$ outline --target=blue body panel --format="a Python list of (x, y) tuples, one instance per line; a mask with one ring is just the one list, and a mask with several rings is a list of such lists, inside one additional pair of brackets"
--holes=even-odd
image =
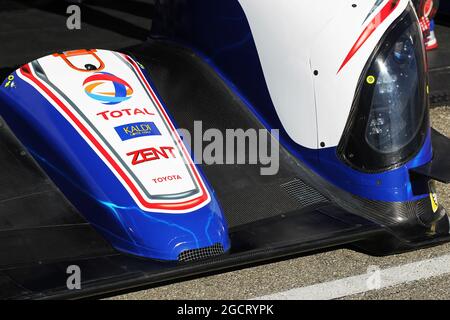
[(285, 131), (277, 115), (269, 93), (253, 36), (245, 14), (237, 0), (217, 1), (203, 0), (169, 1), (161, 0), (159, 11), (153, 23), (152, 34), (154, 38), (161, 38), (179, 43), (192, 49), (210, 65), (247, 105), (268, 129), (280, 129), (280, 141), (288, 150), (300, 160), (305, 163), (314, 171), (335, 185), (355, 195), (372, 200), (395, 202), (411, 201), (421, 199), (429, 194), (414, 194), (409, 174), (409, 169), (424, 165), (432, 159), (431, 139), (429, 134), (422, 148), (415, 157), (401, 167), (386, 172), (374, 174), (362, 173), (351, 168), (339, 159), (336, 152), (336, 147), (314, 150), (303, 147), (292, 140)]
[(203, 248), (221, 243), (226, 251), (230, 247), (226, 222), (219, 204), (201, 171), (198, 170), (212, 199), (209, 203), (193, 212), (180, 214), (155, 213), (141, 210), (129, 193), (103, 161), (59, 112), (35, 89), (21, 78), (14, 72), (14, 87), (5, 88), (6, 80), (0, 89), (0, 113), (17, 136), (41, 166), (71, 202), (96, 229), (118, 250), (145, 257), (166, 260), (176, 260), (182, 251)]

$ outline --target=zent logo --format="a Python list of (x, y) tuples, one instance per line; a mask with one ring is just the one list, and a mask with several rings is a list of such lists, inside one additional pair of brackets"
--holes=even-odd
[(133, 90), (129, 84), (123, 80), (112, 74), (104, 72), (97, 72), (86, 79), (83, 83), (84, 89), (87, 95), (92, 98), (104, 104), (109, 105), (114, 105), (125, 101), (131, 98)]
[(163, 146), (155, 149), (155, 147), (143, 149), (127, 153), (127, 156), (132, 156), (132, 164), (133, 166), (141, 164), (147, 162), (163, 159), (176, 158), (174, 150), (176, 148), (167, 146)]

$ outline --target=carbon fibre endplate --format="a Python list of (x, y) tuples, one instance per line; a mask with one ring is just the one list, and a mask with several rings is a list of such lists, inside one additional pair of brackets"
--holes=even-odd
[(432, 179), (445, 183), (450, 183), (450, 139), (433, 129), (432, 130), (433, 157), (433, 159), (431, 162), (423, 166), (413, 169), (412, 172), (423, 176)]

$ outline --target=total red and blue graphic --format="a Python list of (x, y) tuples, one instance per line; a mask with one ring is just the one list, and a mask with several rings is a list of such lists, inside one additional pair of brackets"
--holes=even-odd
[(126, 101), (130, 99), (133, 93), (133, 89), (127, 82), (120, 78), (110, 73), (104, 72), (98, 72), (86, 78), (83, 83), (84, 89), (87, 95), (92, 98), (104, 104), (109, 105), (114, 105)]

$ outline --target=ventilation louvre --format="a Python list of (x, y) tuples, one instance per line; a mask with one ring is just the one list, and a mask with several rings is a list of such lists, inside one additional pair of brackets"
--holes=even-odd
[(178, 257), (178, 261), (183, 262), (188, 262), (200, 260), (220, 255), (224, 253), (225, 252), (223, 247), (221, 243), (217, 243), (213, 245), (208, 247), (198, 249), (188, 250), (181, 252)]

